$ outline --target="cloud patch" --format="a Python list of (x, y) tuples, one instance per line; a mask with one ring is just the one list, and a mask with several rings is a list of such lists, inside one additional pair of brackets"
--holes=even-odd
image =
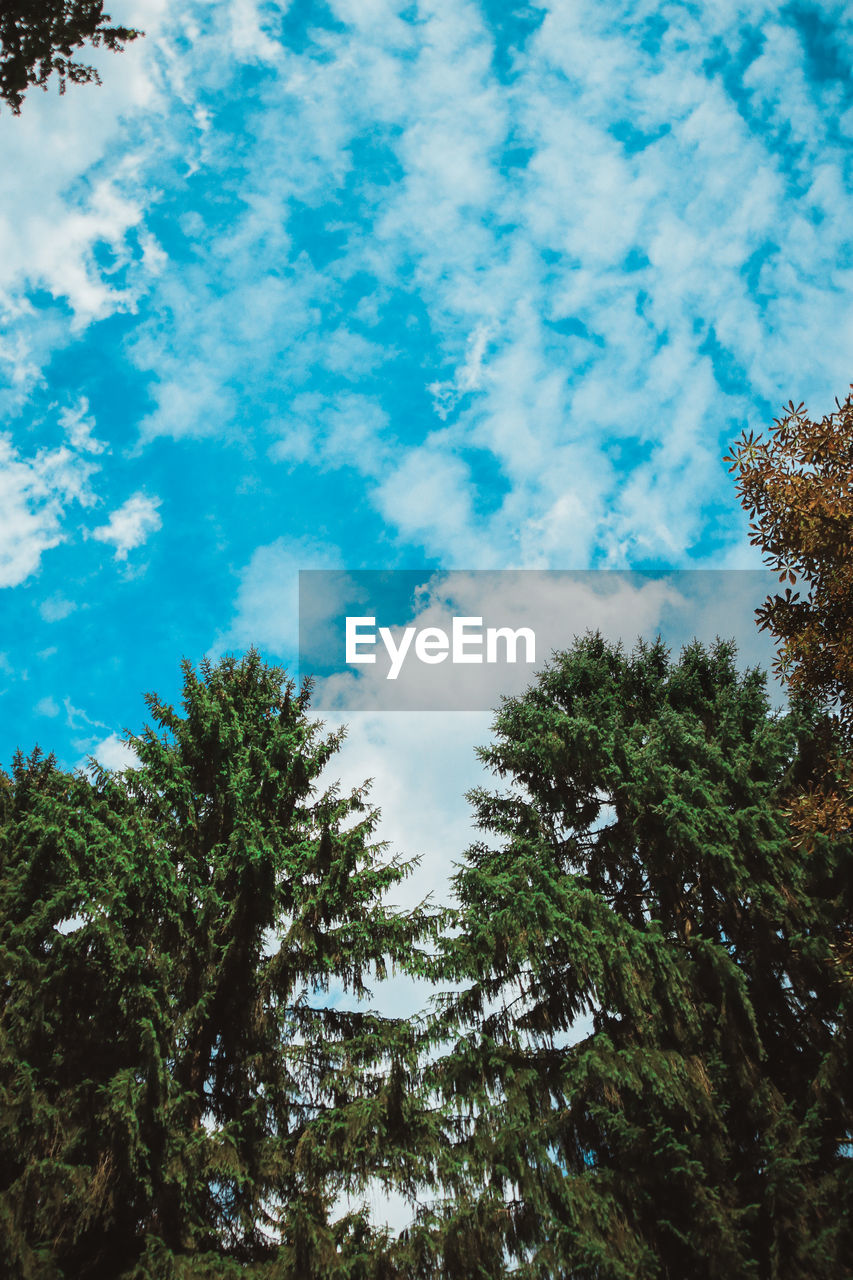
[(130, 551), (144, 545), (150, 536), (163, 526), (158, 510), (162, 500), (140, 492), (130, 497), (118, 508), (112, 512), (107, 523), (92, 530), (91, 537), (113, 547), (115, 560), (126, 561)]
[(38, 571), (43, 553), (65, 540), (64, 522), (67, 510), (75, 504), (86, 507), (96, 501), (89, 482), (95, 467), (87, 459), (65, 445), (55, 448), (44, 448), (29, 456), (22, 454), (14, 444), (9, 434), (0, 435), (0, 587), (16, 587)]

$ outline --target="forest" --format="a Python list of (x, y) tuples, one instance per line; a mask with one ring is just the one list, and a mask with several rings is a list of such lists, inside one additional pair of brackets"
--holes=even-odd
[[(652, 637), (628, 651), (592, 633), (570, 641), (521, 696), (503, 700), (481, 758), (499, 785), (469, 795), (480, 839), (462, 854), (450, 905), (401, 910), (385, 903), (412, 864), (387, 854), (366, 792), (316, 784), (341, 742), (311, 718), (309, 685), (299, 688), (256, 651), (184, 668), (181, 710), (147, 695), (148, 726), (128, 738), (138, 763), (122, 771), (63, 772), (51, 755), (19, 753), (0, 781), (0, 1242), (7, 1274), (25, 1280), (140, 1280), (144, 1277), (418, 1278), (841, 1277), (853, 1252), (850, 1226), (853, 937), (850, 817), (853, 806), (853, 397), (819, 422), (791, 403), (765, 437), (743, 436), (728, 460), (757, 545), (780, 579), (779, 593), (757, 604), (757, 622), (775, 637), (788, 709), (771, 710), (765, 672), (739, 669), (732, 643), (688, 644), (677, 657)], [(385, 1017), (371, 1009), (369, 991), (394, 972), (428, 979), (437, 994), (417, 1019)], [(409, 1199), (411, 1224), (396, 1235), (370, 1221), (365, 1189), (378, 1185)], [(354, 996), (350, 1011), (328, 999), (333, 989)]]

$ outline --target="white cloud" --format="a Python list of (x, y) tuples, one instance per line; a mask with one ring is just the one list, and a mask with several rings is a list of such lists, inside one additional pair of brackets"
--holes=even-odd
[(473, 530), (470, 509), (471, 484), (469, 471), (465, 464), (435, 440), (424, 446), (403, 451), (401, 460), (380, 484), (375, 500), (385, 520), (398, 529), (403, 538), (413, 542), (423, 541), (429, 554), (451, 554), (453, 563), (465, 564), (473, 555), (480, 564), (483, 555), (473, 548), (476, 538)]
[(107, 446), (92, 435), (95, 425), (94, 419), (89, 413), (89, 403), (86, 397), (81, 397), (73, 407), (66, 407), (59, 413), (59, 423), (66, 434), (71, 446), (83, 453), (100, 454)]
[(66, 723), (71, 729), (94, 728), (103, 728), (108, 727), (102, 722), (91, 718), (86, 711), (81, 708), (74, 706), (69, 697), (65, 697), (62, 704), (66, 714)]
[[(152, 126), (164, 108), (162, 23), (168, 9), (166, 0), (124, 0), (122, 18), (146, 31), (146, 37), (128, 45), (121, 55), (88, 47), (80, 55), (100, 70), (102, 86), (73, 86), (61, 97), (54, 81), (46, 92), (30, 89), (19, 117), (13, 117), (3, 108), (0, 132), (0, 170), (3, 174), (3, 202), (0, 208), (0, 363), (7, 366), (18, 404), (39, 380), (50, 355), (89, 323), (120, 310), (134, 309), (157, 254), (151, 237), (141, 232), (139, 251), (131, 243), (149, 199), (142, 170), (146, 153), (138, 126), (147, 121)], [(30, 306), (26, 294), (37, 288), (64, 304), (56, 309)], [(128, 121), (135, 122), (134, 143), (129, 145)]]
[(314, 392), (296, 396), (290, 406), (290, 414), (281, 427), (283, 437), (270, 447), (269, 455), (273, 460), (297, 463), (310, 463), (316, 470), (348, 466), (366, 475), (382, 475), (393, 455), (393, 447), (389, 437), (389, 418), (376, 399), (354, 393), (345, 392), (337, 396), (325, 396)]
[(482, 388), (483, 364), (490, 333), (490, 326), (484, 323), (477, 325), (468, 340), (468, 346), (465, 360), (456, 371), (453, 378), (448, 381), (432, 383), (428, 388), (433, 398), (438, 416), (444, 421), (465, 394)]
[(58, 593), (40, 602), (39, 611), (44, 620), (51, 623), (63, 620), (76, 610), (77, 604)]
[[(834, 91), (806, 79), (802, 40), (765, 4), (754, 8), (764, 36), (742, 78), (741, 101), (707, 64), (713, 40), (745, 45), (744, 14), (734, 6), (667, 12), (656, 50), (637, 11), (553, 0), (504, 85), (493, 75), (493, 35), (477, 4), (424, 5), (414, 26), (390, 3), (333, 6), (345, 31), (319, 31), (300, 54), (274, 42), (261, 5), (239, 0), (213, 12), (200, 8), (180, 17), (190, 42), (155, 34), (143, 67), (158, 105), (173, 91), (188, 105), (180, 136), (207, 177), (228, 172), (228, 138), (199, 99), (228, 60), (275, 62), (280, 73), (249, 110), (254, 144), (241, 159), (242, 212), (212, 235), (195, 215), (204, 255), (178, 275), (142, 224), (146, 153), (108, 167), (59, 236), (68, 261), (51, 258), (49, 235), (35, 254), (11, 253), (5, 259), (35, 261), (52, 290), (69, 298), (81, 323), (118, 306), (136, 305), (140, 282), (125, 296), (105, 270), (94, 270), (91, 246), (101, 239), (121, 257), (132, 225), (147, 237), (145, 286), (157, 289), (158, 315), (172, 316), (171, 336), (145, 320), (133, 340), (136, 360), (159, 375), (145, 434), (220, 436), (237, 430), (243, 400), (279, 377), (298, 395), (313, 370), (342, 376), (356, 385), (390, 363), (387, 337), (370, 335), (404, 277), (412, 280), (446, 367), (423, 369), (423, 386), (453, 429), (415, 444), (414, 469), (473, 444), (488, 451), (515, 491), (509, 508), (482, 513), (476, 502), (425, 529), (404, 520), (398, 530), (446, 556), (460, 545), (489, 547), (505, 558), (536, 557), (532, 530), (548, 557), (682, 555), (703, 524), (703, 502), (732, 501), (718, 468), (718, 443), (728, 421), (753, 416), (756, 395), (776, 401), (790, 394), (790, 349), (806, 350), (797, 396), (825, 398), (840, 385), (853, 312), (836, 270), (848, 239), (850, 200), (841, 154), (825, 137), (826, 104)], [(393, 473), (406, 474), (407, 461), (387, 451), (388, 413), (378, 402), (349, 438), (335, 429), (334, 412), (288, 424), (259, 421), (282, 438), (272, 457), (369, 470), (379, 510), (394, 521)], [(293, 200), (318, 210), (317, 226), (333, 230), (329, 207), (354, 173), (353, 146), (367, 139), (393, 157), (398, 169), (387, 183), (361, 168), (355, 195), (340, 203), (341, 249), (320, 271), (291, 227)], [(612, 527), (626, 467), (613, 467), (601, 442), (634, 437), (650, 455), (647, 473), (671, 498), (663, 522), (652, 491)], [(678, 403), (689, 386), (709, 446), (687, 482), (669, 447), (685, 419)], [(360, 271), (373, 281), (346, 323), (331, 323), (337, 294)], [(585, 520), (566, 519), (574, 500), (561, 488), (568, 473), (587, 491)], [(719, 344), (710, 383), (697, 395), (710, 330)], [(742, 392), (729, 395), (715, 363), (728, 358)], [(508, 144), (526, 149), (520, 164), (500, 168)], [(758, 253), (758, 295), (744, 274)], [(154, 111), (147, 147), (164, 143)], [(791, 184), (790, 167), (811, 177), (800, 192)], [(169, 67), (169, 79), (158, 79), (157, 58)], [(9, 358), (25, 373), (26, 351)], [(783, 135), (801, 151), (779, 150)]]
[(107, 524), (91, 530), (91, 536), (97, 540), (112, 545), (115, 549), (115, 559), (122, 561), (127, 559), (129, 551), (143, 545), (151, 534), (162, 528), (162, 521), (157, 509), (160, 505), (160, 499), (137, 493), (128, 499), (121, 506), (111, 513)]
[(294, 664), (299, 645), (299, 570), (340, 568), (343, 562), (341, 552), (330, 545), (308, 537), (278, 539), (271, 544), (258, 547), (241, 573), (235, 604), (235, 615), (230, 627), (215, 640), (211, 652), (218, 654), (233, 648), (259, 647)]
[(95, 745), (89, 754), (95, 758), (102, 766), (113, 771), (119, 771), (138, 765), (138, 757), (132, 748), (128, 746), (118, 734), (111, 733)]
[[(323, 28), (321, 13), (299, 51), (278, 40), (280, 15), (252, 0), (169, 12), (161, 0), (135, 7), (149, 35), (121, 57), (104, 59), (104, 89), (70, 91), (60, 103), (36, 94), (4, 145), (16, 216), (1, 231), (0, 291), (14, 320), (0, 346), (18, 388), (37, 378), (47, 347), (67, 341), (67, 326), (33, 310), (20, 290), (34, 282), (67, 299), (78, 326), (152, 296), (130, 343), (131, 358), (155, 377), (143, 434), (217, 438), (259, 434), (274, 460), (355, 469), (367, 479), (367, 495), (400, 535), (451, 563), (621, 563), (652, 557), (684, 563), (716, 508), (727, 507), (730, 539), (742, 534), (735, 500), (719, 460), (734, 424), (764, 425), (767, 409), (793, 395), (821, 413), (846, 384), (853, 311), (849, 278), (851, 194), (845, 158), (831, 123), (844, 118), (838, 83), (813, 80), (795, 21), (764, 0), (666, 9), (654, 34), (648, 6), (552, 0), (503, 81), (494, 72), (495, 33), (474, 0), (422, 4), (415, 23), (391, 0), (336, 0), (331, 10), (343, 29)], [(218, 228), (193, 208), (180, 222), (191, 254), (176, 270), (146, 223), (154, 203), (182, 166), (240, 196), (241, 206)], [(260, 60), (277, 70), (239, 103), (240, 148), (234, 150), (228, 116), (215, 110), (229, 76)], [(420, 361), (411, 395), (436, 413), (410, 432), (393, 392), (397, 357), (412, 349)], [(457, 459), (472, 448), (490, 460), (481, 480)], [(838, 5), (825, 10), (841, 41), (851, 24)], [(385, 316), (410, 304), (410, 313), (389, 337)], [(446, 484), (448, 515), (427, 496)], [(414, 476), (416, 501), (410, 511), (402, 490)], [(92, 128), (82, 124), (92, 100), (100, 107)], [(120, 149), (115, 115), (133, 144)], [(22, 161), (24, 149), (38, 158), (33, 176)], [(419, 352), (418, 314), (430, 338)], [(309, 234), (295, 219), (311, 212)]]
[(0, 435), (0, 587), (17, 586), (37, 571), (43, 553), (64, 540), (63, 523), (67, 508), (74, 503), (89, 507), (95, 500), (88, 483), (94, 470), (93, 464), (65, 446), (52, 449), (45, 448), (28, 457), (21, 454), (8, 435)]

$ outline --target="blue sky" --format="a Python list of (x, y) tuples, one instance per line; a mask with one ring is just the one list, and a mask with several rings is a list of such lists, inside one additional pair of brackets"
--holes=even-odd
[[(122, 728), (142, 726), (144, 690), (177, 696), (179, 659), (258, 644), (271, 659), (294, 663), (298, 569), (742, 569), (759, 565), (721, 456), (743, 427), (764, 429), (790, 397), (823, 415), (850, 384), (853, 333), (851, 7), (730, 0), (651, 4), (626, 0), (415, 0), (184, 0), (110, 0), (113, 18), (148, 33), (122, 56), (95, 53), (104, 85), (29, 93), (20, 118), (0, 117), (0, 766), (38, 742), (71, 768), (91, 754), (120, 768)], [(377, 703), (349, 713), (350, 735), (333, 768), (346, 786), (373, 776), (383, 835), (396, 850), (424, 859), (402, 894), (447, 901), (447, 876), (473, 835), (464, 790), (481, 780), (473, 746), (488, 740), (488, 713), (383, 712)], [(755, 659), (753, 576), (733, 573), (705, 583), (681, 623), (703, 635), (738, 633)], [(609, 634), (655, 633), (666, 591), (610, 599), (602, 617)], [(395, 979), (380, 996), (385, 1013), (421, 1008), (427, 993)], [(376, 1200), (375, 1213), (401, 1226), (409, 1211)]]
[[(763, 428), (791, 397), (824, 414), (848, 388), (853, 333), (851, 12), (845, 4), (641, 3), (351, 0), (166, 4), (165, 0), (113, 0), (113, 17), (148, 33), (122, 56), (97, 55), (104, 86), (30, 93), (20, 118), (0, 114), (0, 684), (0, 765), (37, 742), (72, 766), (92, 751), (119, 762), (115, 734), (142, 723), (142, 690), (176, 694), (178, 659), (259, 643), (268, 655), (293, 662), (298, 568), (615, 568), (756, 566), (722, 456), (743, 426)], [(352, 764), (374, 758), (364, 738)]]

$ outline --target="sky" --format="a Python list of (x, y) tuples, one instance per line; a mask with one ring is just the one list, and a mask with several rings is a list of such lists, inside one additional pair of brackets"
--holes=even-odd
[[(790, 398), (822, 416), (848, 391), (853, 333), (852, 13), (845, 3), (594, 3), (590, 0), (279, 1), (112, 0), (112, 18), (147, 32), (121, 55), (93, 52), (104, 84), (29, 92), (20, 117), (0, 112), (0, 764), (38, 743), (67, 766), (126, 763), (120, 735), (144, 723), (143, 691), (178, 696), (180, 659), (258, 647), (293, 670), (299, 569), (754, 569), (760, 564), (722, 457), (743, 429), (765, 430)], [(345, 780), (372, 776), (387, 838), (424, 858), (416, 889), (442, 890), (470, 835), (463, 790), (478, 779), (472, 746), (489, 736), (486, 713), (394, 713), (354, 707), (340, 769)], [(627, 611), (625, 627), (655, 632), (654, 615)]]
[[(822, 417), (848, 391), (853, 330), (853, 13), (845, 3), (690, 2), (451, 0), (184, 0), (110, 0), (113, 19), (147, 33), (121, 55), (93, 51), (103, 85), (30, 91), (19, 118), (0, 111), (0, 767), (38, 744), (68, 768), (129, 763), (122, 732), (142, 728), (144, 691), (179, 696), (179, 662), (258, 646), (267, 658), (296, 670), (299, 570), (419, 570), (431, 584), (453, 570), (460, 609), (488, 610), (485, 570), (632, 571), (634, 578), (580, 576), (571, 591), (549, 579), (547, 610), (570, 638), (592, 624), (630, 642), (670, 624), (673, 640), (736, 634), (746, 661), (770, 661), (751, 622), (763, 582), (723, 456), (742, 430), (764, 431), (790, 399)], [(326, 716), (350, 731), (331, 772), (349, 786), (371, 776), (384, 839), (421, 864), (400, 895), (448, 900), (448, 878), (474, 834), (464, 790), (482, 780), (473, 747), (489, 740), (489, 711), (420, 709), (388, 710), (369, 682)], [(421, 1007), (425, 993), (397, 981), (381, 998), (386, 1013)], [(376, 1208), (399, 1225), (407, 1213)]]

